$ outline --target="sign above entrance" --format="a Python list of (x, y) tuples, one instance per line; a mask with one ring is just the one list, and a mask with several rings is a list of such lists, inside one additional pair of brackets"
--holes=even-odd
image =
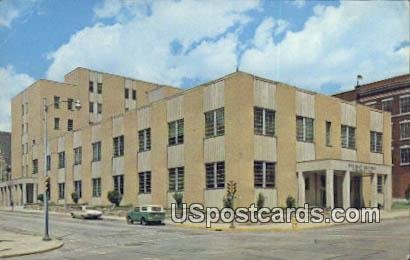
[(348, 166), (349, 171), (353, 172), (362, 173), (375, 173), (377, 168), (376, 166), (362, 164), (356, 163), (349, 163)]

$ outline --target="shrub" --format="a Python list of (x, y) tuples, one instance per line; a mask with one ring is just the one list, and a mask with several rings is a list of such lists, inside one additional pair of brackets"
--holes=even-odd
[(177, 205), (178, 210), (179, 209), (182, 208), (183, 194), (180, 192), (175, 192), (173, 195), (173, 197)]
[[(42, 193), (37, 195), (37, 200), (43, 202), (44, 202), (44, 194)], [(49, 202), (50, 198), (48, 195), (48, 200)]]
[(263, 194), (261, 193), (259, 193), (257, 199), (257, 208), (259, 209), (263, 207), (264, 207), (265, 202), (265, 198)]
[(72, 194), (71, 192), (71, 197), (74, 203), (77, 204), (80, 198), (79, 194), (77, 192), (73, 192)]
[(223, 202), (224, 208), (229, 208), (233, 209), (233, 197), (231, 196), (226, 196), (223, 198)]
[(288, 208), (294, 208), (295, 206), (295, 198), (291, 197), (293, 196), (288, 196), (286, 200), (287, 209)]
[(107, 197), (109, 201), (113, 204), (118, 207), (119, 206), (122, 199), (122, 197), (120, 193), (117, 191), (116, 190), (112, 191), (108, 192), (108, 193)]

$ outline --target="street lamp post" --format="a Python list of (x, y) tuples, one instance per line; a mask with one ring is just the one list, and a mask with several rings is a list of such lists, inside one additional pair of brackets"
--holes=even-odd
[[(47, 165), (48, 146), (47, 125), (47, 114), (49, 106), (54, 105), (54, 103), (51, 104), (47, 104), (47, 98), (43, 98), (43, 102), (44, 124), (44, 135), (43, 139), (44, 147), (44, 176), (46, 181), (48, 176)], [(49, 219), (48, 200), (48, 196), (47, 192), (52, 192), (47, 190), (47, 187), (45, 187), (43, 196), (44, 206), (44, 230), (43, 241), (50, 241), (51, 239), (49, 235)], [(81, 104), (79, 100), (75, 100), (75, 107), (76, 111), (81, 109)], [(72, 102), (67, 100), (65, 101), (60, 101), (60, 103), (64, 103)]]

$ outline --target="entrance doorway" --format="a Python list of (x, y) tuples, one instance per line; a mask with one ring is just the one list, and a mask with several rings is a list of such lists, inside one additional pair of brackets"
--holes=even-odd
[(354, 176), (351, 181), (351, 197), (352, 207), (357, 208), (359, 208), (363, 207), (362, 198), (362, 177), (356, 176)]

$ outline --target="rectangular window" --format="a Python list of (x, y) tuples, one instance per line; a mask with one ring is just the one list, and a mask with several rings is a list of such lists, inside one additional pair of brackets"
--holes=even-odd
[(49, 155), (47, 155), (47, 159), (46, 166), (47, 171), (50, 171), (51, 169), (51, 156)]
[(122, 195), (124, 194), (124, 176), (122, 175), (116, 175), (118, 176), (113, 176), (114, 190), (118, 192)]
[(60, 128), (60, 118), (54, 118), (54, 129), (57, 130)]
[(59, 109), (60, 107), (60, 97), (58, 96), (54, 96), (54, 107), (55, 109)]
[(406, 113), (410, 112), (410, 96), (405, 96), (407, 97), (401, 97), (400, 100), (400, 113)]
[(219, 109), (211, 111), (205, 113), (205, 137), (208, 138), (213, 137), (220, 136), (224, 135), (224, 108), (219, 108)]
[(355, 149), (356, 147), (356, 134), (355, 136), (356, 128), (354, 127), (349, 126), (345, 125), (342, 125), (341, 128), (341, 142), (342, 148), (344, 148)]
[(370, 133), (370, 148), (371, 152), (376, 153), (381, 153), (382, 151), (382, 133), (378, 132), (372, 131)]
[(93, 81), (89, 81), (89, 91), (90, 93), (94, 92)]
[(59, 183), (58, 186), (58, 197), (60, 200), (65, 198), (65, 183)]
[(297, 141), (308, 142), (313, 142), (314, 136), (314, 119), (306, 117), (297, 116), (296, 119), (296, 124), (297, 128), (296, 131)]
[(405, 121), (407, 122), (400, 122), (400, 139), (410, 139), (410, 121)]
[(72, 131), (73, 129), (73, 120), (72, 119), (68, 119), (67, 124), (67, 131)]
[(139, 142), (139, 150), (140, 152), (147, 151), (151, 149), (151, 133), (150, 128), (145, 129), (141, 130), (138, 132)]
[(65, 152), (59, 152), (58, 155), (59, 160), (58, 167), (60, 169), (65, 168)]
[(127, 88), (126, 87), (124, 93), (125, 99), (128, 99), (129, 97), (129, 89)]
[(327, 121), (326, 122), (326, 146), (331, 146), (331, 122)]
[(184, 140), (184, 120), (182, 119), (168, 123), (169, 143), (169, 145), (173, 145), (182, 144)]
[(89, 102), (89, 113), (94, 113), (94, 103), (93, 102)]
[(258, 135), (274, 136), (275, 132), (275, 111), (267, 109), (255, 107), (254, 110), (254, 133)]
[(95, 197), (101, 197), (101, 178), (93, 178), (92, 181), (92, 196)]
[(37, 174), (38, 172), (38, 159), (34, 159), (32, 162), (32, 174)]
[(378, 175), (377, 178), (377, 192), (379, 193), (383, 193), (383, 176)]
[(407, 148), (400, 148), (401, 164), (402, 165), (410, 165), (410, 147), (405, 147)]
[(140, 172), (139, 175), (139, 193), (142, 193), (147, 194), (151, 193), (151, 172), (149, 171), (145, 171), (147, 172)]
[(113, 139), (113, 147), (114, 157), (119, 157), (124, 155), (124, 136), (122, 135), (114, 138)]
[(174, 192), (183, 191), (184, 189), (184, 167), (179, 167), (177, 168), (170, 168), (169, 171), (169, 190), (170, 192)]
[(261, 188), (274, 188), (275, 186), (275, 163), (270, 162), (256, 161), (254, 163), (254, 187)]
[(393, 110), (393, 99), (389, 99), (387, 100), (382, 100), (382, 110), (385, 111), (392, 112)]
[(206, 188), (209, 189), (213, 189), (224, 188), (225, 186), (225, 167), (224, 162), (216, 162), (214, 163), (209, 163), (205, 164), (206, 176)]
[(97, 103), (97, 112), (98, 114), (102, 114), (102, 104), (101, 103)]
[(79, 179), (78, 181), (74, 181), (74, 188), (76, 193), (77, 193), (80, 199), (82, 196), (82, 183)]
[(74, 165), (78, 165), (82, 163), (82, 147), (78, 147), (74, 149)]
[(102, 94), (102, 85), (103, 87), (102, 83), (97, 83), (97, 92), (98, 94)]
[(93, 143), (92, 142), (93, 157), (92, 161), (94, 162), (102, 160), (101, 159), (101, 141)]
[(73, 110), (73, 104), (74, 100), (70, 98), (67, 100), (67, 109), (69, 110)]
[(135, 100), (137, 99), (137, 94), (136, 90), (132, 90), (132, 99)]

